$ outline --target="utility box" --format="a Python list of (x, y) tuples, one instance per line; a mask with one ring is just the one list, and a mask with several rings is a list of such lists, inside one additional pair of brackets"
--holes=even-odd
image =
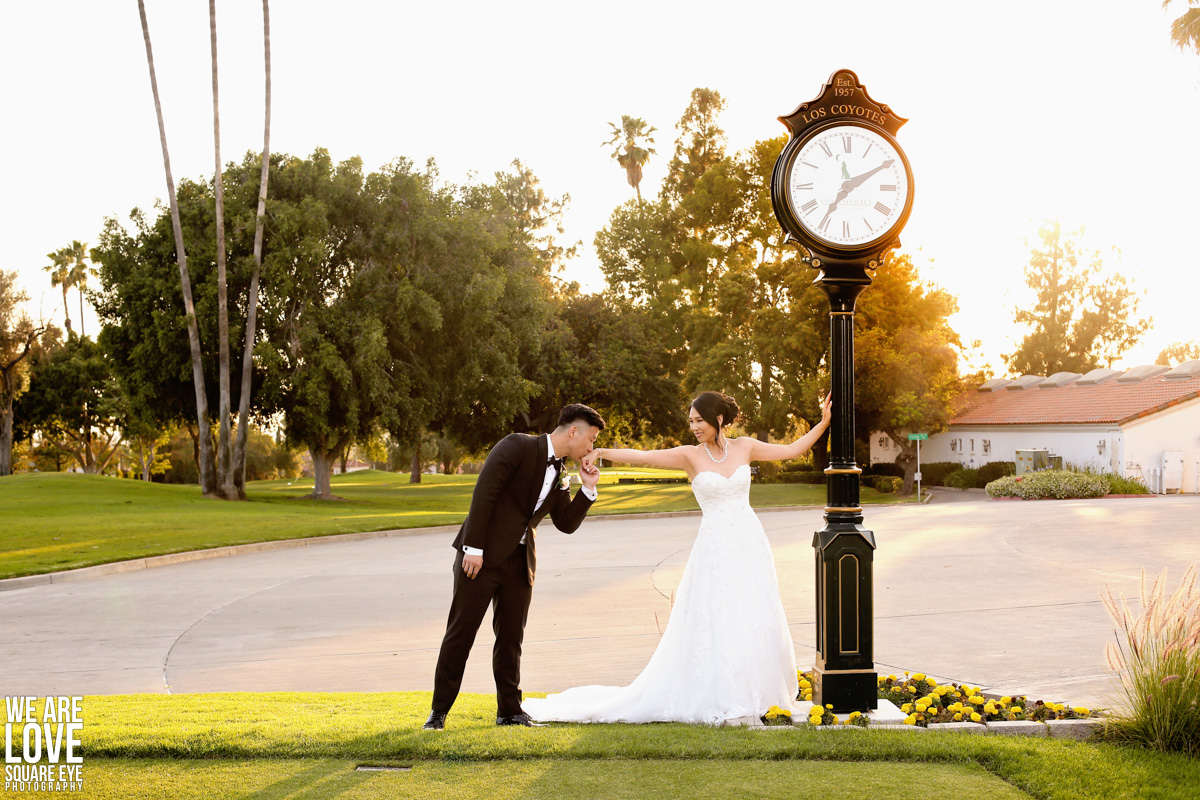
[(1182, 488), (1184, 465), (1182, 451), (1163, 451), (1161, 459), (1161, 493), (1175, 492), (1181, 494)]
[(1016, 474), (1021, 475), (1032, 472), (1046, 469), (1050, 467), (1049, 451), (1044, 449), (1038, 450), (1017, 450), (1015, 460)]

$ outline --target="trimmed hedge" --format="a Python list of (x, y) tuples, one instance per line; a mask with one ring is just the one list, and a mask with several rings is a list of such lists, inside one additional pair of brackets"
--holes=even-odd
[(808, 471), (784, 472), (778, 476), (778, 482), (790, 484), (805, 484), (818, 485), (826, 483), (826, 477), (822, 471)]
[(1104, 497), (1108, 492), (1109, 482), (1102, 476), (1062, 470), (1046, 470), (1018, 476), (1011, 476), (998, 479), (987, 484), (986, 489), (988, 495), (992, 497), (1018, 497), (1024, 499), (1054, 498), (1055, 499)]
[(921, 465), (922, 479), (923, 486), (945, 486), (944, 479), (954, 471), (962, 469), (962, 465), (957, 462), (931, 462)]
[(888, 462), (884, 462), (868, 466), (863, 469), (863, 475), (886, 476), (903, 478), (904, 472), (903, 468), (897, 464)]
[(942, 484), (947, 487), (960, 489), (981, 488), (986, 484), (980, 482), (980, 475), (978, 469), (960, 468), (946, 475)]
[(1000, 478), (1015, 475), (1016, 469), (1015, 462), (1009, 461), (997, 461), (985, 464), (978, 468), (979, 477), (982, 482), (979, 484), (978, 488), (984, 488), (987, 483)]

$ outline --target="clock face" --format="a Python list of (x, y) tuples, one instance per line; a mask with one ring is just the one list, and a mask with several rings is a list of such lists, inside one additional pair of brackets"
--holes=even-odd
[(838, 125), (821, 130), (803, 144), (792, 160), (786, 178), (786, 197), (798, 222), (816, 239), (836, 246), (852, 248), (866, 245), (882, 238), (900, 222), (909, 196), (909, 183), (906, 163), (896, 147), (886, 138), (870, 129), (855, 125)]

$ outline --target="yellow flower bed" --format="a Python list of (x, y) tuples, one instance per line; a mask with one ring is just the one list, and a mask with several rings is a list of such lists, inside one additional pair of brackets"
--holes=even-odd
[[(1061, 703), (1037, 701), (1031, 705), (1024, 696), (1006, 696), (996, 699), (989, 699), (982, 695), (980, 688), (956, 684), (939, 685), (936, 680), (921, 673), (910, 674), (905, 671), (903, 679), (893, 675), (878, 677), (878, 699), (892, 701), (906, 716), (904, 723), (923, 727), (937, 723), (969, 721), (979, 723), (993, 721), (1048, 720), (1089, 718), (1093, 711), (1081, 706), (1071, 707)], [(860, 712), (851, 712), (844, 721), (832, 712), (833, 705), (814, 705), (806, 722), (813, 726), (846, 725), (867, 726), (869, 719)], [(798, 670), (799, 693), (797, 699), (812, 702), (812, 673)], [(762, 719), (766, 724), (792, 724), (791, 712), (773, 706)]]

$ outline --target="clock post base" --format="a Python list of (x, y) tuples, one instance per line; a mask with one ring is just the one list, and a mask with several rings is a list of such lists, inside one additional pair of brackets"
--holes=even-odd
[(832, 704), (834, 713), (846, 713), (856, 711), (864, 713), (878, 709), (878, 684), (877, 673), (873, 670), (825, 670), (820, 667), (813, 667), (813, 704), (821, 706)]

